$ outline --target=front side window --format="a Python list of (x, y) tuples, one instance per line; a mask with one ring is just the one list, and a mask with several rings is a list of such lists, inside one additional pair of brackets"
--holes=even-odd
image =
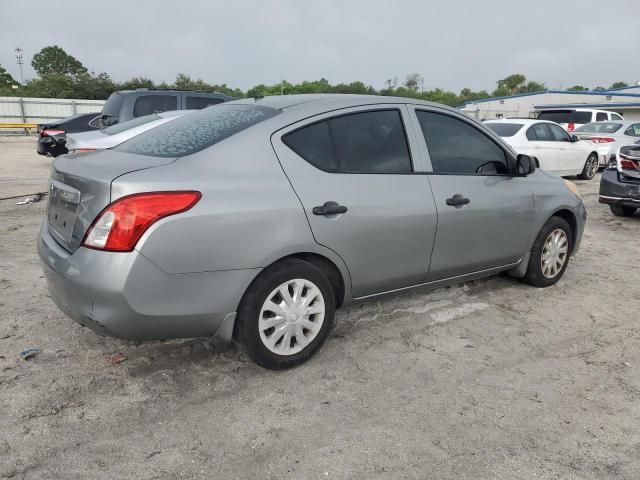
[(504, 150), (478, 129), (463, 121), (445, 114), (423, 111), (415, 111), (429, 151), (434, 173), (467, 175), (471, 174), (486, 175), (509, 174), (508, 164)]
[(511, 137), (515, 135), (523, 126), (522, 124), (512, 123), (504, 123), (487, 123), (485, 124), (488, 128), (501, 137)]
[(223, 100), (218, 98), (212, 98), (201, 96), (186, 96), (186, 109), (192, 110), (197, 110), (205, 108), (209, 106), (218, 104), (223, 102)]
[(145, 95), (137, 98), (135, 102), (133, 114), (136, 117), (167, 111), (177, 110), (177, 95)]
[(215, 108), (205, 109), (185, 115), (147, 131), (119, 145), (115, 150), (129, 153), (168, 158), (186, 156), (202, 150), (238, 133), (258, 123), (278, 114), (280, 110), (268, 107), (256, 105), (222, 104)]
[(399, 110), (382, 110), (343, 115), (312, 124), (291, 132), (283, 137), (283, 142), (296, 153), (317, 168), (330, 172), (353, 173), (409, 173), (413, 171), (405, 131)]
[(553, 142), (554, 141), (570, 142), (570, 138), (566, 132), (560, 127), (556, 125), (552, 124), (547, 124), (546, 127), (550, 130)]
[(528, 140), (533, 141), (551, 141), (552, 139), (549, 131), (545, 128), (545, 124), (541, 123), (537, 123), (528, 129), (527, 136)]

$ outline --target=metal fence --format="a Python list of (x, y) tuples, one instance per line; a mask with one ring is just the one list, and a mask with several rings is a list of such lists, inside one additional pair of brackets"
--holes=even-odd
[(64, 118), (75, 114), (96, 112), (100, 112), (105, 102), (105, 100), (97, 100), (60, 99), (17, 97), (0, 97), (0, 124), (17, 123), (22, 123), (31, 124), (48, 122)]

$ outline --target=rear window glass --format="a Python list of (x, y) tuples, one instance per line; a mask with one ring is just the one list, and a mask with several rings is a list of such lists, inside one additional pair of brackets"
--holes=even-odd
[(540, 113), (538, 119), (550, 121), (563, 124), (573, 123), (584, 124), (591, 122), (592, 115), (591, 112), (585, 111), (563, 110), (559, 110), (557, 111), (547, 111)]
[(159, 157), (178, 157), (193, 154), (217, 143), (258, 123), (278, 114), (279, 110), (267, 107), (255, 105), (222, 104), (214, 108), (204, 109), (184, 116), (143, 133), (119, 145), (115, 150), (129, 153)]
[(523, 126), (522, 124), (508, 123), (486, 123), (485, 125), (495, 133), (501, 137), (511, 137), (517, 133)]
[(136, 118), (131, 120), (113, 125), (106, 128), (101, 131), (108, 135), (112, 135), (120, 133), (132, 128), (142, 125), (161, 118), (160, 116), (154, 114)]
[(205, 108), (209, 106), (218, 104), (223, 102), (223, 100), (218, 98), (202, 97), (197, 97), (187, 96), (186, 101), (186, 108), (196, 110)]
[(619, 130), (623, 126), (619, 123), (599, 122), (595, 123), (590, 123), (582, 126), (576, 129), (575, 132), (586, 132), (609, 133), (613, 133)]

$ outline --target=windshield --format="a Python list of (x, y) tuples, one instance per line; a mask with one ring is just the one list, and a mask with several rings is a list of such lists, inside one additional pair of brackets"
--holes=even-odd
[(594, 122), (582, 126), (576, 129), (575, 132), (586, 132), (609, 133), (613, 133), (619, 130), (623, 125), (619, 123), (599, 122)]
[(184, 116), (147, 131), (121, 144), (115, 150), (129, 153), (159, 157), (178, 157), (193, 154), (280, 113), (280, 111), (269, 107), (250, 104), (220, 104)]
[(115, 124), (100, 131), (103, 133), (108, 135), (112, 135), (120, 133), (132, 128), (160, 119), (161, 117), (155, 114), (145, 116), (140, 117), (124, 122)]
[(511, 137), (517, 133), (521, 129), (523, 125), (514, 123), (486, 123), (485, 125), (495, 133), (501, 137)]
[(562, 110), (555, 110), (551, 111), (542, 111), (538, 117), (539, 120), (545, 120), (563, 124), (575, 123), (584, 124), (591, 122), (592, 113), (588, 111)]

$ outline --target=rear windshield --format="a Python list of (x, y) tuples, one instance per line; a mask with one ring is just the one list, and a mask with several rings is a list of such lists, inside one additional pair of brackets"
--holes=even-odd
[(501, 137), (511, 137), (517, 133), (521, 129), (523, 125), (514, 123), (486, 123), (485, 125), (495, 133)]
[(148, 123), (152, 121), (160, 119), (161, 117), (155, 114), (140, 117), (124, 122), (115, 124), (106, 128), (101, 131), (108, 135), (112, 135), (120, 133), (132, 128)]
[(594, 122), (582, 126), (576, 129), (575, 132), (586, 132), (609, 133), (613, 133), (619, 130), (623, 125), (619, 123), (599, 122)]
[(115, 150), (130, 153), (158, 157), (177, 157), (189, 155), (198, 152), (256, 124), (278, 114), (279, 110), (268, 107), (256, 105), (232, 104), (222, 104), (189, 114), (145, 132), (119, 145)]
[(540, 120), (545, 120), (565, 124), (573, 123), (584, 124), (591, 123), (592, 113), (587, 111), (563, 110), (557, 110), (555, 111), (549, 111), (541, 112), (538, 118)]

